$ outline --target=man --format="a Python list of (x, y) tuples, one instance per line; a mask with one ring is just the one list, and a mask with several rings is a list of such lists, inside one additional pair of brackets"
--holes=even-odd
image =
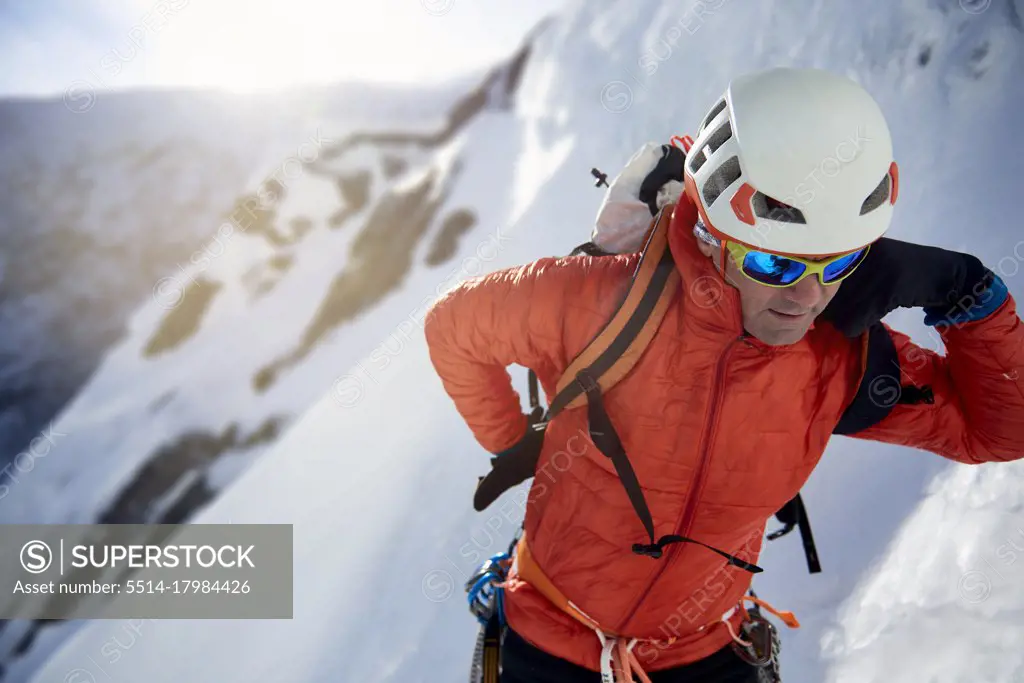
[[(1024, 458), (1024, 330), (1004, 283), (973, 256), (886, 239), (899, 182), (888, 129), (878, 105), (859, 85), (819, 70), (774, 69), (737, 78), (710, 111), (685, 159), (684, 190), (675, 201), (666, 238), (682, 284), (636, 366), (602, 397), (604, 409), (634, 469), (660, 543), (650, 545), (615, 464), (596, 446), (587, 406), (560, 412), (539, 436), (528, 425), (506, 369), (512, 363), (533, 369), (550, 399), (567, 367), (607, 323), (637, 266), (639, 255), (545, 258), (466, 281), (438, 301), (427, 317), (425, 331), (433, 364), (454, 404), (482, 446), (501, 459), (528, 450), (539, 454), (535, 478), (504, 608), (508, 628), (502, 648), (502, 683), (595, 682), (618, 676), (659, 682), (764, 680), (733, 644), (741, 640), (748, 614), (741, 607), (769, 518), (800, 491), (835, 432), (923, 449), (965, 464)], [(897, 307), (921, 307), (947, 347), (945, 358), (878, 322)], [(831, 158), (838, 167), (813, 176)], [(881, 394), (886, 388), (900, 392), (899, 401)]]

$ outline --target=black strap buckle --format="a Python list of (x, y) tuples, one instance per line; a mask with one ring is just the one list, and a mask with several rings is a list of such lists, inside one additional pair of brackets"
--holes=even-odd
[(632, 547), (632, 552), (638, 555), (651, 557), (655, 559), (661, 558), (663, 554), (662, 548), (657, 544), (648, 544), (634, 543)]
[(796, 524), (792, 523), (787, 523), (785, 526), (767, 535), (767, 540), (771, 541), (782, 537), (786, 535), (796, 528)]
[(588, 371), (587, 368), (578, 372), (576, 376), (576, 381), (581, 387), (585, 393), (589, 395), (593, 392), (597, 392), (600, 393), (600, 387), (598, 383)]

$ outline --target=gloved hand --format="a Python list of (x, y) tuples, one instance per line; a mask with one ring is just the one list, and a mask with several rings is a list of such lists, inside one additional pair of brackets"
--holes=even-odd
[(640, 187), (638, 196), (641, 201), (647, 204), (650, 210), (652, 217), (658, 214), (663, 203), (674, 203), (683, 190), (684, 168), (686, 156), (683, 150), (673, 145), (662, 145), (662, 156), (656, 165), (644, 178)]
[(528, 417), (528, 426), (523, 436), (516, 444), (497, 454), (491, 459), (492, 471), (480, 479), (473, 500), (474, 509), (479, 512), (485, 509), (505, 491), (529, 478), (534, 476), (538, 460), (542, 449), (545, 431), (534, 427), (534, 420)]
[(990, 290), (994, 276), (975, 256), (930, 246), (920, 245), (883, 237), (876, 241), (858, 269), (839, 285), (839, 290), (819, 318), (829, 321), (846, 336), (855, 338), (896, 308), (923, 307), (927, 314), (926, 323), (934, 324), (949, 316), (965, 313), (969, 308), (989, 306), (998, 294)]

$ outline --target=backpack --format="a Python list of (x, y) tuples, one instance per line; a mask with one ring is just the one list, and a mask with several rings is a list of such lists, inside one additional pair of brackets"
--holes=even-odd
[[(667, 230), (672, 208), (683, 189), (683, 169), (692, 138), (674, 136), (669, 144), (646, 143), (632, 158), (609, 186), (606, 175), (594, 167), (595, 187), (609, 187), (600, 208), (590, 240), (574, 248), (569, 256), (583, 254), (598, 257), (637, 252), (642, 254), (626, 292), (613, 316), (565, 370), (547, 410), (540, 405), (538, 379), (531, 369), (528, 374), (530, 410), (527, 428), (539, 432), (562, 411), (587, 405), (590, 436), (598, 450), (611, 459), (635, 511), (647, 532), (649, 543), (635, 543), (632, 549), (635, 553), (660, 559), (665, 545), (677, 542), (697, 543), (725, 557), (732, 564), (756, 574), (762, 569), (695, 540), (674, 535), (655, 540), (653, 521), (635, 473), (611, 421), (603, 407), (602, 396), (631, 371), (653, 337), (681, 283), (668, 245)], [(848, 435), (869, 427), (884, 418), (895, 404), (884, 405), (870, 396), (871, 378), (891, 374), (893, 365), (899, 366), (897, 351), (888, 332), (879, 322), (862, 337), (862, 379), (857, 393), (832, 433)], [(475, 510), (482, 511), (504, 492), (523, 481), (525, 472), (534, 473), (538, 454), (515, 452), (492, 459), (492, 466), (500, 459), (503, 464), (479, 479), (474, 500)], [(820, 573), (821, 567), (804, 502), (799, 493), (774, 514), (783, 526), (765, 536), (772, 542), (799, 528), (809, 573)], [(509, 458), (535, 459), (531, 462), (508, 463)]]

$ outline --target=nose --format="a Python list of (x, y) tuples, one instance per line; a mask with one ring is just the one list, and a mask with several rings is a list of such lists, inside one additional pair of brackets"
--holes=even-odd
[(817, 306), (824, 300), (826, 292), (817, 275), (812, 275), (805, 278), (796, 284), (785, 289), (786, 299), (795, 307), (799, 306), (801, 310), (809, 310)]

